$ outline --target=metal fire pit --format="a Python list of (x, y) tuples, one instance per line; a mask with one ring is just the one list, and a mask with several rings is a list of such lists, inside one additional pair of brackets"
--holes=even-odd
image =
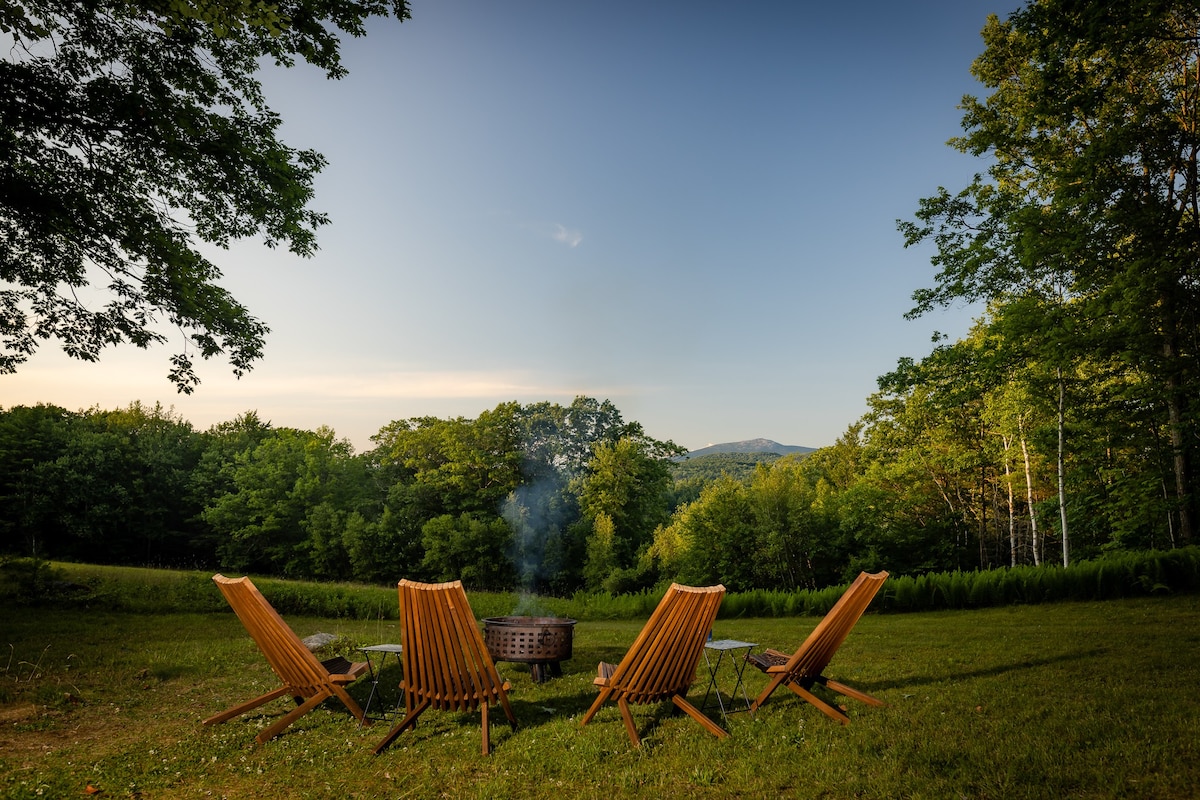
[(574, 619), (547, 617), (508, 616), (484, 618), (484, 635), (485, 643), (494, 661), (501, 661), (530, 663), (533, 681), (541, 683), (552, 676), (562, 676), (561, 662), (572, 657)]

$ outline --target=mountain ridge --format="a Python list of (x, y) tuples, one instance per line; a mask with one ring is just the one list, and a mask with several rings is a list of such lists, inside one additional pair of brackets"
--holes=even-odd
[(760, 438), (742, 441), (714, 444), (686, 453), (688, 458), (719, 453), (762, 453), (766, 452), (784, 455), (796, 453), (812, 453), (818, 448), (781, 444), (770, 439)]

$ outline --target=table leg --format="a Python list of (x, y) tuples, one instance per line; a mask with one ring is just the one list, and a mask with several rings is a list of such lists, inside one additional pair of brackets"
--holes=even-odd
[[(359, 723), (360, 728), (364, 725), (369, 718), (371, 704), (377, 692), (378, 686), (378, 680), (368, 651), (363, 653), (368, 666), (369, 680), (371, 684), (371, 688), (366, 701), (363, 707), (363, 716)], [(386, 653), (383, 653), (383, 659), (386, 659)]]
[(371, 683), (371, 688), (363, 708), (363, 719), (360, 723), (360, 728), (368, 718), (385, 720), (390, 712), (384, 710), (381, 717), (375, 718), (370, 718), (370, 707), (378, 695), (380, 703), (384, 697), (378, 687), (378, 683), (386, 666), (387, 655), (392, 652), (399, 666), (400, 662), (400, 653), (390, 650), (382, 651), (377, 667), (371, 660), (371, 653), (375, 650), (363, 650), (365, 660), (368, 665), (368, 679)]
[(710, 678), (701, 708), (702, 712), (709, 707), (708, 699), (711, 694), (715, 694), (716, 705), (722, 716), (723, 721), (727, 722), (727, 713), (721, 695), (720, 689), (717, 683), (721, 664), (725, 654), (725, 650), (719, 650), (715, 662), (711, 661), (707, 650), (705, 650), (704, 655)]

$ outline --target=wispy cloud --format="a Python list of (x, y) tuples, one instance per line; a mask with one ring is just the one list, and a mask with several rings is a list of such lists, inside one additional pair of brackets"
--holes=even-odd
[(569, 399), (578, 394), (622, 395), (629, 389), (618, 386), (581, 385), (577, 380), (522, 370), (470, 370), (380, 369), (364, 364), (333, 371), (303, 370), (283, 359), (265, 361), (240, 380), (211, 365), (203, 365), (203, 383), (193, 396), (177, 395), (165, 377), (165, 369), (147, 369), (138, 358), (126, 362), (115, 352), (103, 365), (82, 363), (60, 358), (48, 358), (26, 365), (18, 376), (7, 376), (5, 405), (55, 401), (74, 409), (91, 406), (118, 407), (135, 399), (150, 400), (160, 398), (183, 407), (208, 402), (271, 402), (283, 398), (314, 404), (324, 401), (417, 400), (514, 398)]
[(440, 398), (468, 398), (524, 395), (541, 393), (564, 394), (563, 388), (530, 380), (527, 375), (499, 372), (453, 371), (413, 371), (384, 373), (336, 381), (338, 388), (330, 390), (333, 383), (323, 378), (314, 381), (311, 389), (332, 396), (351, 398), (433, 399)]
[(506, 219), (515, 225), (539, 238), (546, 238), (573, 248), (577, 247), (585, 239), (582, 231), (576, 228), (570, 228), (560, 223), (548, 221), (544, 218), (529, 217), (520, 219), (507, 212), (496, 212), (502, 219)]
[(583, 235), (581, 231), (575, 229), (571, 229), (556, 223), (554, 233), (551, 235), (554, 240), (567, 245), (572, 248), (578, 246), (583, 240)]
[(502, 401), (567, 403), (580, 394), (618, 400), (635, 392), (634, 387), (522, 370), (391, 369), (345, 363), (340, 369), (320, 370), (279, 359), (266, 361), (240, 380), (212, 365), (203, 365), (204, 381), (194, 395), (177, 395), (165, 377), (163, 365), (139, 351), (113, 353), (101, 364), (77, 362), (49, 352), (24, 367), (18, 375), (4, 376), (3, 407), (49, 402), (75, 411), (96, 406), (106, 409), (122, 408), (135, 400), (151, 405), (160, 401), (201, 430), (251, 409), (273, 424), (311, 429), (327, 424), (362, 448), (370, 447), (369, 437), (389, 420), (419, 415), (472, 417)]

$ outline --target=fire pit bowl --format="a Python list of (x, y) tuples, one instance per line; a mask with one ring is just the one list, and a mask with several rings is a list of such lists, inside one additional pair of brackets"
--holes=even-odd
[(532, 679), (539, 683), (547, 680), (550, 675), (561, 676), (561, 662), (572, 657), (574, 619), (547, 617), (517, 616), (484, 618), (484, 640), (490, 654), (495, 661), (530, 663)]

